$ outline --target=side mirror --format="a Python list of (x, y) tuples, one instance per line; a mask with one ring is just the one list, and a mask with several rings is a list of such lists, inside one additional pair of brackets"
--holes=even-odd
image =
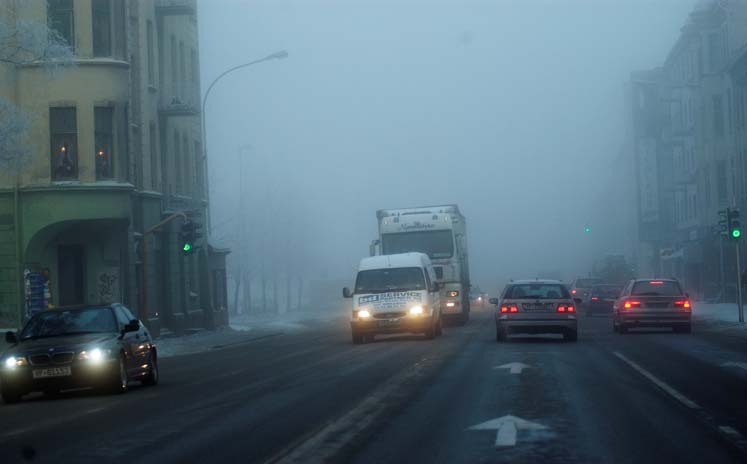
[(346, 298), (352, 298), (353, 294), (351, 290), (347, 287), (344, 287), (342, 291), (343, 297)]
[(685, 292), (685, 296), (688, 300), (690, 297), (689, 292)]
[(123, 332), (125, 333), (138, 331), (140, 328), (140, 324), (139, 320), (135, 319), (133, 319), (124, 327)]
[(489, 301), (490, 304), (497, 305), (499, 304), (499, 299), (497, 298), (490, 298)]
[(440, 289), (441, 288), (439, 283), (435, 282), (433, 283), (432, 283), (430, 291), (433, 292), (438, 292)]
[(6, 343), (11, 344), (17, 344), (18, 342), (18, 337), (15, 331), (7, 331), (5, 335), (5, 339)]

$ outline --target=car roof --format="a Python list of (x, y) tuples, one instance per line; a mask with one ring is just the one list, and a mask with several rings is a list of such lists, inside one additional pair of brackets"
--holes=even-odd
[(70, 305), (62, 306), (50, 308), (45, 311), (68, 311), (73, 310), (96, 309), (111, 309), (114, 304), (108, 303), (104, 303), (100, 304), (92, 304)]
[(364, 258), (361, 260), (358, 271), (392, 268), (413, 267), (428, 267), (432, 265), (429, 258), (425, 253), (411, 252), (406, 253), (387, 255), (382, 255)]
[(514, 280), (508, 283), (509, 285), (514, 284), (557, 284), (562, 285), (562, 282), (558, 280), (548, 279), (523, 279), (519, 280)]
[(642, 282), (648, 282), (652, 281), (661, 282), (673, 282), (678, 283), (680, 282), (676, 279), (670, 278), (636, 278), (638, 279), (633, 279), (635, 283)]

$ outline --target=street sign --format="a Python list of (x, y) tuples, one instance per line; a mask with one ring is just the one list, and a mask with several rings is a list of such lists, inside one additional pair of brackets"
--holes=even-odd
[(546, 426), (536, 423), (511, 415), (507, 415), (502, 417), (494, 419), (472, 426), (467, 430), (497, 430), (496, 437), (494, 444), (496, 448), (511, 447), (516, 445), (517, 439), (517, 432), (520, 430), (530, 430), (532, 431), (549, 429)]

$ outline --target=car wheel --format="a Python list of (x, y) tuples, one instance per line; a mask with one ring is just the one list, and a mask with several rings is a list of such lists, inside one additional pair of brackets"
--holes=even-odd
[(436, 327), (436, 336), (441, 336), (443, 333), (443, 327), (442, 320), (443, 319), (439, 318)]
[(115, 372), (113, 372), (106, 389), (110, 394), (119, 394), (127, 392), (128, 382), (128, 378), (126, 370), (126, 362), (123, 354), (119, 359), (118, 366)]
[(151, 357), (149, 369), (148, 373), (145, 376), (142, 381), (143, 385), (154, 386), (158, 384), (159, 380), (159, 370), (158, 365), (157, 356), (155, 352), (151, 352)]
[(572, 342), (577, 342), (578, 338), (578, 331), (576, 330), (569, 330), (563, 334), (563, 337), (565, 341)]
[(435, 338), (436, 332), (436, 324), (434, 321), (429, 328), (425, 331), (425, 337), (427, 340), (431, 340)]
[(8, 404), (18, 403), (22, 399), (23, 393), (11, 387), (7, 386), (3, 386), (0, 391), (0, 395), (5, 403)]

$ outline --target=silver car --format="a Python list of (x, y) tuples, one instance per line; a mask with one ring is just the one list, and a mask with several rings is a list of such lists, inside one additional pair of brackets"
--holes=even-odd
[(566, 340), (577, 342), (577, 323), (576, 306), (567, 288), (560, 281), (550, 280), (522, 280), (510, 282), (505, 288), (500, 299), (490, 299), (491, 303), (496, 305), (495, 315), (496, 329), (496, 340), (500, 342), (505, 341), (509, 334), (562, 334)]

